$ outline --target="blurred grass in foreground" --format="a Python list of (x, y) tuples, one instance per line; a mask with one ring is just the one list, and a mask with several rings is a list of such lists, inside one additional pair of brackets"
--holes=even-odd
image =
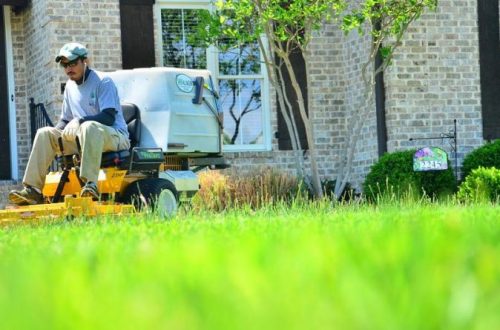
[(325, 204), (313, 206), (294, 206), (256, 211), (242, 210), (215, 214), (181, 215), (171, 221), (160, 221), (152, 215), (141, 215), (131, 218), (65, 222), (32, 227), (16, 227), (0, 231), (0, 323), (4, 329), (251, 329), (305, 329), (316, 328), (361, 329), (500, 329), (500, 208), (495, 206), (426, 205), (340, 206), (333, 208)]

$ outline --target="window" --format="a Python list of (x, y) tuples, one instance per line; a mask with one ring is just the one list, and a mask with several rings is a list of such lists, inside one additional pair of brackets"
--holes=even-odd
[(270, 150), (271, 145), (268, 82), (265, 67), (261, 60), (261, 55), (257, 44), (250, 44), (242, 45), (235, 41), (227, 40), (222, 41), (229, 47), (224, 47), (225, 51), (220, 51), (214, 47), (204, 48), (197, 38), (196, 31), (201, 13), (209, 8), (209, 3), (194, 3), (190, 2), (182, 3), (160, 2), (158, 11), (160, 31), (162, 66), (168, 66), (195, 69), (208, 69), (212, 74), (218, 88), (220, 97), (219, 102), (224, 112), (224, 150), (231, 151)]
[(205, 9), (161, 9), (161, 16), (162, 41), (163, 61), (163, 66), (187, 68), (192, 69), (207, 69), (207, 49), (196, 45), (200, 44), (196, 41), (196, 31), (198, 23), (198, 18), (200, 14)]

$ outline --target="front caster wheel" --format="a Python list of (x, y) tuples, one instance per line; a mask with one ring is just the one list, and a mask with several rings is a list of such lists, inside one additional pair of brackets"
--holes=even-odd
[(132, 204), (139, 210), (149, 209), (158, 212), (159, 215), (163, 217), (169, 217), (176, 214), (178, 207), (178, 193), (173, 183), (165, 179), (157, 178), (148, 178), (135, 181), (127, 187), (121, 197), (122, 202)]

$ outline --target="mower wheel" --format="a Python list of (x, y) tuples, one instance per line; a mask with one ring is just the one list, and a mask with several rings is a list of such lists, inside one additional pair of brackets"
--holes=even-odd
[(139, 210), (149, 209), (158, 212), (159, 215), (166, 217), (175, 215), (178, 207), (178, 193), (173, 183), (169, 180), (158, 178), (148, 178), (135, 181), (127, 187), (121, 197), (121, 202), (132, 204)]

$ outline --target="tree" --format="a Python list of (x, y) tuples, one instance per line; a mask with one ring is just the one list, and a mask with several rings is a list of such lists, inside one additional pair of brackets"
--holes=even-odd
[[(390, 63), (393, 55), (409, 25), (419, 17), (425, 9), (434, 9), (437, 5), (437, 0), (360, 0), (356, 2), (344, 0), (218, 0), (214, 4), (216, 10), (206, 17), (206, 24), (202, 25), (206, 40), (213, 43), (228, 37), (243, 43), (258, 43), (267, 69), (270, 81), (276, 92), (279, 105), (285, 120), (297, 161), (297, 171), (299, 176), (310, 177), (310, 183), (316, 196), (321, 197), (322, 193), (316, 158), (316, 151), (313, 126), (310, 119), (314, 110), (311, 106), (306, 112), (306, 103), (290, 57), (293, 52), (300, 51), (304, 57), (307, 73), (310, 54), (309, 44), (314, 36), (314, 31), (319, 30), (325, 23), (333, 22), (347, 34), (356, 29), (359, 34), (370, 33), (372, 40), (369, 56), (363, 66), (364, 97), (362, 101), (365, 105), (372, 99), (376, 75), (384, 70)], [(349, 178), (357, 142), (367, 114), (366, 106), (360, 106), (357, 114), (349, 123), (349, 137), (343, 147), (343, 155), (337, 174), (335, 193), (339, 197)], [(306, 170), (302, 149), (292, 111), (292, 102), (287, 98), (286, 85), (281, 74), (283, 67), (287, 72), (296, 95), (300, 115), (305, 127), (310, 163), (310, 176), (305, 176)], [(375, 59), (379, 53), (383, 56), (381, 63), (375, 67)], [(307, 82), (310, 91), (310, 78)]]

